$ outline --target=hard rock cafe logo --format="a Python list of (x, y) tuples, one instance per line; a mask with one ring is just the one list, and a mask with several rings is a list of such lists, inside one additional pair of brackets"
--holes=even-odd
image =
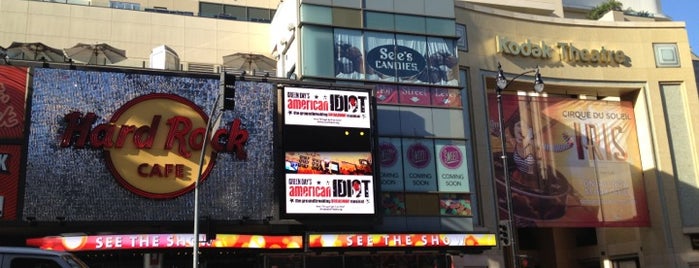
[[(93, 113), (72, 112), (64, 116), (66, 125), (61, 137), (60, 147), (102, 149), (109, 169), (118, 182), (127, 189), (141, 196), (157, 199), (172, 198), (188, 192), (194, 188), (199, 170), (199, 157), (203, 147), (207, 116), (197, 105), (177, 95), (156, 93), (140, 96), (130, 101), (117, 110), (108, 122), (93, 126), (97, 119), (97, 115)], [(234, 153), (237, 159), (242, 160), (248, 158), (244, 147), (249, 135), (247, 130), (241, 128), (241, 119), (235, 119), (225, 128), (218, 129), (214, 132), (202, 165), (202, 174), (200, 182), (205, 180), (212, 168), (216, 151)]]

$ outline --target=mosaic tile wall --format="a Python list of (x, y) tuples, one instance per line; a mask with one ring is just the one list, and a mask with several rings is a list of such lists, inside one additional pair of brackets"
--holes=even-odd
[[(123, 188), (110, 173), (101, 149), (87, 149), (63, 148), (59, 146), (60, 135), (65, 128), (64, 115), (74, 111), (94, 113), (99, 117), (95, 125), (107, 122), (115, 111), (128, 101), (141, 95), (153, 93), (167, 93), (176, 94), (190, 100), (210, 114), (212, 104), (218, 94), (218, 79), (126, 73), (46, 69), (37, 68), (34, 72), (31, 94), (31, 127), (28, 139), (26, 182), (23, 216), (34, 216), (38, 221), (51, 221), (60, 216), (72, 221), (170, 221), (191, 220), (193, 216), (194, 196), (193, 191), (172, 199), (156, 200), (141, 197)], [(229, 122), (239, 117), (250, 134), (247, 144), (248, 160), (236, 160), (232, 154), (219, 154), (209, 177), (199, 185), (199, 213), (203, 216), (208, 215), (217, 220), (235, 220), (245, 216), (255, 219), (261, 219), (274, 214), (274, 175), (273, 138), (275, 103), (275, 86), (268, 83), (236, 82), (236, 110), (223, 112), (223, 122)]]

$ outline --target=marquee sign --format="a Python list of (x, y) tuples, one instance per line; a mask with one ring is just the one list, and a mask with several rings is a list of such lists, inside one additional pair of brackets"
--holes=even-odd
[(484, 246), (496, 246), (496, 239), (494, 234), (390, 234), (386, 233), (384, 234), (309, 234), (309, 248), (382, 248), (386, 247), (395, 248), (424, 247), (461, 247)]
[[(73, 252), (78, 251), (128, 250), (141, 249), (160, 249), (189, 248), (193, 247), (195, 240), (193, 234), (119, 234), (117, 235), (95, 235), (73, 236), (55, 236), (27, 239), (27, 245), (49, 250), (69, 251)], [(269, 249), (273, 250), (290, 249), (300, 249), (303, 243), (303, 238), (299, 235), (266, 235), (244, 234), (218, 234), (215, 238), (211, 238), (205, 242), (199, 242), (199, 247), (204, 248), (224, 248), (247, 249)], [(206, 240), (205, 234), (200, 234), (199, 240)]]

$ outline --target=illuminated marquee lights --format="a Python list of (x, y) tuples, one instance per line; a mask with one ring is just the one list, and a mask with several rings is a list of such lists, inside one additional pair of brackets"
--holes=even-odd
[[(27, 245), (37, 247), (43, 249), (63, 251), (89, 251), (112, 250), (151, 249), (186, 248), (191, 248), (195, 240), (193, 234), (125, 234), (119, 235), (75, 236), (65, 237), (53, 236), (27, 239)], [(200, 248), (224, 248), (247, 249), (298, 249), (302, 247), (303, 243), (303, 238), (299, 235), (250, 235), (228, 234), (218, 234), (215, 239), (208, 240), (208, 242), (199, 242)], [(205, 235), (200, 234), (200, 238), (205, 238)]]
[(309, 248), (371, 248), (394, 247), (461, 247), (484, 246), (496, 246), (496, 238), (494, 234), (311, 234), (309, 237)]

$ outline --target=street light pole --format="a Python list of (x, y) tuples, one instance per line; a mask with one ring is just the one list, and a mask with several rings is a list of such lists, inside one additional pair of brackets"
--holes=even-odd
[(508, 88), (515, 80), (524, 75), (532, 73), (535, 73), (534, 89), (538, 93), (542, 93), (544, 86), (544, 84), (540, 74), (538, 65), (536, 69), (527, 71), (516, 76), (508, 81), (505, 76), (500, 63), (498, 61), (498, 72), (496, 80), (496, 91), (498, 112), (499, 128), (499, 133), (501, 141), (501, 157), (503, 169), (503, 178), (505, 183), (507, 212), (508, 216), (505, 229), (509, 231), (508, 237), (510, 242), (509, 244), (512, 264), (513, 268), (519, 267), (519, 263), (517, 260), (518, 253), (517, 240), (517, 235), (514, 212), (512, 202), (512, 198), (511, 181), (506, 150), (506, 143), (503, 108), (502, 101), (502, 91)]
[[(221, 72), (219, 83), (219, 93), (212, 106), (210, 114), (208, 118), (206, 128), (204, 134), (203, 144), (198, 163), (199, 167), (194, 185), (194, 208), (193, 231), (194, 240), (193, 247), (193, 254), (192, 258), (193, 264), (192, 268), (197, 268), (199, 261), (199, 220), (199, 181), (201, 180), (206, 152), (206, 149), (210, 140), (210, 132), (213, 128), (218, 126), (218, 122), (222, 115), (224, 110), (232, 109), (232, 104), (231, 95), (229, 92), (234, 91), (234, 88), (230, 88), (235, 82), (234, 76), (228, 83), (226, 79), (227, 75), (225, 72)], [(212, 239), (208, 237), (205, 239), (209, 240)]]

